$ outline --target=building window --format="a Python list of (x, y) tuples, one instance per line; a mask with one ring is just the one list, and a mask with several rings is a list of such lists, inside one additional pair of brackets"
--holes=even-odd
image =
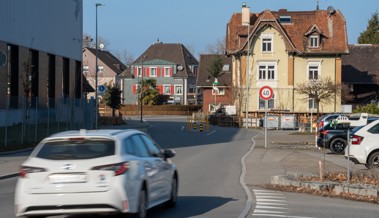
[[(268, 109), (274, 109), (275, 107), (275, 96), (274, 94), (270, 100), (268, 100)], [(263, 109), (261, 110), (265, 109), (265, 100), (264, 100), (259, 97), (259, 109)]]
[(291, 23), (292, 19), (291, 21), (291, 16), (280, 16), (279, 20), (281, 24), (282, 23)]
[(183, 89), (182, 85), (176, 85), (174, 86), (175, 94), (175, 95), (179, 95), (183, 94)]
[(165, 67), (164, 70), (164, 77), (170, 77), (170, 67)]
[(310, 36), (310, 47), (313, 48), (318, 48), (319, 46), (319, 36), (317, 35), (314, 35)]
[(225, 95), (225, 89), (223, 88), (219, 88), (218, 87), (219, 91), (217, 95)]
[(98, 73), (103, 74), (104, 72), (104, 66), (98, 66)]
[(171, 93), (171, 85), (163, 85), (163, 94), (167, 94), (170, 95)]
[(141, 77), (142, 77), (142, 68), (140, 67), (138, 67), (138, 75), (136, 76)]
[(259, 74), (258, 72), (259, 78), (259, 80), (275, 80), (276, 68), (275, 63), (259, 63), (259, 68), (258, 66)]
[(157, 77), (157, 68), (155, 67), (151, 67), (150, 70), (150, 77)]
[(262, 52), (272, 52), (273, 50), (273, 39), (272, 35), (263, 35), (262, 38)]
[(314, 98), (309, 97), (308, 106), (309, 109), (314, 110), (312, 109), (317, 109), (317, 104)]
[(307, 68), (308, 76), (308, 80), (316, 80), (320, 78), (320, 63), (314, 62), (310, 62), (312, 63), (308, 63), (308, 70)]
[(89, 71), (89, 66), (87, 65), (83, 65), (83, 74), (85, 74), (86, 75)]

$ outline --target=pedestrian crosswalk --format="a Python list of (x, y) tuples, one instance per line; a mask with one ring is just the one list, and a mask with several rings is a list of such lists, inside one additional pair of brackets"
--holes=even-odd
[(288, 218), (311, 218), (313, 217), (297, 216), (290, 215), (288, 214), (289, 208), (288, 203), (286, 197), (280, 192), (265, 190), (253, 189), (256, 200), (256, 205), (252, 215), (255, 218), (267, 217), (267, 218), (271, 217)]

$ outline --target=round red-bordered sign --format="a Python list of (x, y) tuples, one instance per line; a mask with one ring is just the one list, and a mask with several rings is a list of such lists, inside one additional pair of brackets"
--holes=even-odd
[(267, 86), (262, 86), (264, 87), (261, 87), (259, 91), (259, 95), (262, 100), (270, 100), (273, 96), (274, 92), (273, 94), (273, 89), (271, 87)]

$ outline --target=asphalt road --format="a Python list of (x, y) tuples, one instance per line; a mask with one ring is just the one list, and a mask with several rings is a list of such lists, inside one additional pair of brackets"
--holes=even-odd
[[(272, 175), (284, 174), (291, 171), (304, 172), (318, 172), (318, 163), (323, 154), (317, 150), (284, 148), (277, 148), (270, 144), (268, 149), (263, 148), (259, 131), (242, 129), (213, 127), (203, 132), (191, 129), (186, 129), (185, 119), (175, 117), (166, 119), (149, 117), (147, 119), (151, 125), (149, 132), (163, 148), (173, 148), (178, 155), (172, 159), (178, 166), (180, 179), (178, 204), (176, 208), (170, 209), (159, 207), (150, 210), (150, 218), (183, 218), (188, 217), (195, 218), (239, 218), (246, 211), (246, 207), (250, 206), (246, 217), (279, 217), (308, 218), (334, 217), (338, 218), (363, 217), (377, 217), (379, 210), (378, 205), (352, 201), (301, 194), (272, 191), (260, 188), (262, 184), (269, 183)], [(0, 208), (2, 212), (1, 217), (13, 217), (13, 192), (16, 181), (15, 177), (10, 179), (0, 180)], [(328, 169), (332, 167), (343, 169), (343, 157), (326, 154)], [(341, 159), (341, 165), (329, 165), (331, 159)], [(243, 163), (246, 163), (246, 172), (241, 175), (243, 171)], [(248, 192), (243, 188), (244, 183), (248, 186)], [(96, 217), (94, 214), (86, 217)], [(275, 139), (269, 138), (270, 142)]]

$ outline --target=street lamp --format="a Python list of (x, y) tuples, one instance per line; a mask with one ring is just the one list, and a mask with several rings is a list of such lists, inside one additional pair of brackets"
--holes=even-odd
[(144, 59), (145, 59), (148, 57), (143, 55), (141, 58), (141, 80), (140, 97), (140, 121), (142, 124), (143, 120), (143, 72), (144, 74), (143, 63)]
[(96, 110), (95, 117), (95, 129), (99, 128), (98, 127), (98, 14), (98, 7), (100, 6), (104, 6), (104, 5), (100, 3), (96, 3), (96, 46), (95, 44), (96, 52), (96, 58), (95, 81), (95, 112)]

